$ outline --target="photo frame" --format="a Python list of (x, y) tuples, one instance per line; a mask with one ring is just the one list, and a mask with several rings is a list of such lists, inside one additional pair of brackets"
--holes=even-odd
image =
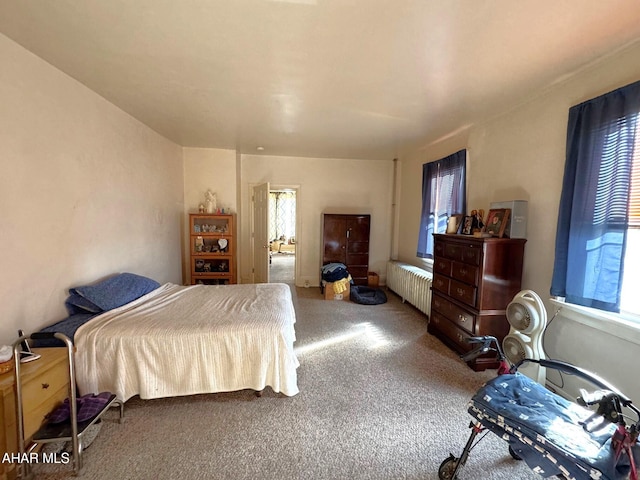
[(486, 226), (485, 228), (487, 233), (491, 234), (491, 236), (495, 236), (499, 238), (503, 237), (510, 213), (510, 209), (492, 209), (488, 211)]
[(460, 223), (460, 233), (464, 235), (472, 235), (473, 233), (473, 217), (471, 216), (463, 216), (462, 220)]

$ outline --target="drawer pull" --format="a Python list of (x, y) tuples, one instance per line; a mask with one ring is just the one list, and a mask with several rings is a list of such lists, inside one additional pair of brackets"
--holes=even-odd
[(465, 292), (465, 290), (461, 288), (457, 288), (457, 294), (460, 296), (464, 296)]
[(467, 318), (463, 315), (459, 315), (458, 318), (462, 323), (465, 323), (467, 320)]
[(44, 389), (48, 389), (50, 385), (47, 383), (42, 383), (42, 388)]
[(459, 341), (462, 342), (463, 342), (464, 338), (463, 335), (458, 333), (457, 336)]

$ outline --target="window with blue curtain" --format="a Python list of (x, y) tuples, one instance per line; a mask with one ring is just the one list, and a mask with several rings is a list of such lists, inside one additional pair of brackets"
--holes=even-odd
[(455, 214), (464, 214), (466, 210), (466, 150), (462, 150), (439, 160), (432, 162), (423, 165), (422, 193), (422, 208), (417, 253), (417, 257), (433, 259), (433, 233), (446, 233), (447, 220), (449, 216)]
[(637, 241), (639, 226), (638, 189), (640, 185), (640, 150), (639, 146), (640, 81), (573, 107), (569, 111), (565, 170), (558, 219), (554, 269), (550, 295), (564, 297), (567, 302), (614, 312), (620, 312), (624, 284), (630, 286), (636, 273), (631, 271), (625, 276), (625, 266), (640, 247)]

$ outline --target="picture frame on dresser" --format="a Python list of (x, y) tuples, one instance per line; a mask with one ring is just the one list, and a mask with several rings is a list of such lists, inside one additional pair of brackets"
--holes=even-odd
[(487, 217), (486, 227), (486, 232), (490, 234), (501, 239), (504, 235), (510, 213), (510, 209), (502, 208), (504, 209), (493, 209), (489, 210)]
[(460, 233), (464, 235), (472, 235), (473, 231), (473, 217), (471, 216), (464, 216), (462, 219), (460, 229)]

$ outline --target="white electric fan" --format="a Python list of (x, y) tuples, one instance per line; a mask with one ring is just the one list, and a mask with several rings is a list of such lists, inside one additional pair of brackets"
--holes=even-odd
[[(507, 319), (510, 325), (510, 330), (508, 334), (503, 340), (502, 345), (505, 356), (514, 365), (524, 358), (539, 359), (545, 358), (542, 342), (543, 335), (547, 324), (547, 317), (546, 310), (542, 301), (536, 293), (530, 290), (524, 290), (515, 295), (506, 310)], [(517, 370), (542, 385), (546, 383), (546, 368), (532, 362), (526, 362)]]

